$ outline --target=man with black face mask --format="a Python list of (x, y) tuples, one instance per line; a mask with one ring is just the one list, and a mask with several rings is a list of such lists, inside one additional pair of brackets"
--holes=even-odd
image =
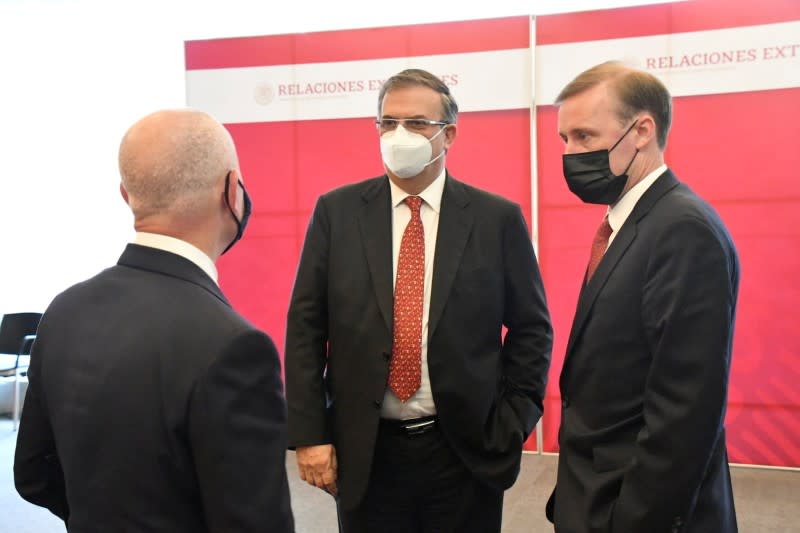
[(678, 179), (665, 165), (663, 156), (671, 120), (671, 97), (662, 83), (650, 74), (606, 62), (582, 73), (566, 86), (557, 98), (559, 133), (564, 142), (563, 169), (569, 189), (585, 202), (609, 205), (593, 243), (576, 310), (560, 380), (562, 402), (557, 483), (546, 510), (558, 533), (708, 533), (733, 533), (737, 528), (726, 449), (724, 421), (739, 273), (736, 249), (718, 214)]
[(14, 468), (16, 488), (26, 500), (47, 508), (66, 522), (68, 531), (144, 531), (169, 533), (294, 531), (285, 465), (286, 417), (278, 355), (273, 342), (232, 309), (217, 284), (216, 260), (243, 235), (251, 205), (242, 182), (234, 142), (223, 126), (204, 112), (174, 109), (150, 114), (131, 126), (122, 141), (119, 154), (122, 196), (133, 212), (136, 235), (114, 266), (58, 295), (42, 318), (31, 358), (29, 385), (19, 432)]

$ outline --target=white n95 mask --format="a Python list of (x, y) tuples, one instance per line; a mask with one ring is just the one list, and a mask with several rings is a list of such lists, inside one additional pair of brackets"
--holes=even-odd
[(383, 161), (387, 168), (400, 178), (407, 179), (415, 176), (422, 172), (424, 168), (444, 155), (444, 150), (437, 156), (431, 160), (432, 148), (431, 140), (435, 139), (445, 128), (441, 128), (430, 140), (422, 134), (410, 132), (399, 124), (395, 130), (384, 133), (380, 139), (381, 152)]

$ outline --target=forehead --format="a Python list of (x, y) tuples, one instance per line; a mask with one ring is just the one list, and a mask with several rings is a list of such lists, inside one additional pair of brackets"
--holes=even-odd
[(591, 126), (596, 127), (603, 125), (616, 117), (617, 100), (607, 83), (602, 83), (570, 97), (563, 101), (558, 110), (559, 131), (565, 132), (575, 128)]
[(397, 117), (411, 117), (418, 116), (430, 118), (441, 118), (442, 110), (442, 102), (440, 93), (429, 87), (415, 85), (411, 86), (394, 88), (385, 94), (382, 105), (382, 115)]

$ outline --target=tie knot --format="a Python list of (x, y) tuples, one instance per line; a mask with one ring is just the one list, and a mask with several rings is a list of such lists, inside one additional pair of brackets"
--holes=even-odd
[(421, 207), (423, 201), (421, 197), (417, 196), (407, 196), (404, 201), (409, 207), (413, 215), (419, 214)]

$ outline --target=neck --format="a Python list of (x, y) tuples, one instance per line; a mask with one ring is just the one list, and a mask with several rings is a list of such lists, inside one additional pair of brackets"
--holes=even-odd
[(644, 151), (640, 151), (628, 172), (628, 179), (620, 198), (648, 175), (664, 163), (663, 153), (660, 151), (648, 153)]
[(163, 235), (182, 240), (198, 248), (210, 258), (215, 264), (219, 257), (222, 249), (213, 237), (214, 233), (207, 223), (201, 220), (193, 221), (184, 220), (173, 217), (165, 217), (154, 216), (135, 220), (134, 229), (138, 232), (145, 232)]

